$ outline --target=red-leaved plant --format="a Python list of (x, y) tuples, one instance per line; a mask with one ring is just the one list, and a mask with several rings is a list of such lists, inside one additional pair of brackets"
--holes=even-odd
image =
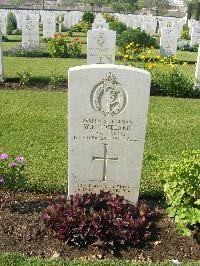
[(51, 202), (49, 207), (46, 208), (43, 214), (43, 219), (47, 228), (53, 230), (56, 234), (57, 238), (66, 242), (67, 244), (80, 247), (85, 247), (89, 245), (94, 245), (104, 251), (111, 251), (111, 253), (115, 253), (122, 247), (137, 245), (141, 244), (149, 238), (151, 234), (151, 230), (155, 215), (155, 212), (149, 210), (147, 206), (143, 204), (136, 207), (125, 200), (124, 197), (117, 195), (114, 198), (111, 193), (101, 191), (100, 194), (88, 194), (71, 196), (70, 198), (62, 197)]

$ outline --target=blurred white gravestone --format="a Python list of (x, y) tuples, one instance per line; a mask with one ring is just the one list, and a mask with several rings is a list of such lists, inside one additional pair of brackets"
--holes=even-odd
[(43, 19), (43, 37), (45, 38), (49, 38), (53, 36), (56, 32), (56, 19), (54, 14), (46, 14)]
[(151, 77), (149, 73), (143, 70), (130, 67), (113, 65), (92, 65), (69, 68), (69, 81), (68, 112), (69, 116), (68, 125), (68, 195), (81, 194), (88, 192), (98, 193), (101, 190), (121, 195), (132, 202), (137, 204), (139, 193), (146, 128)]
[(197, 87), (200, 88), (200, 44), (199, 46), (197, 60), (196, 70), (195, 74), (196, 82)]
[(39, 47), (39, 21), (33, 16), (27, 15), (23, 18), (22, 29), (22, 46), (25, 48), (35, 47)]
[(92, 29), (105, 29), (109, 30), (109, 25), (110, 24), (106, 23), (106, 21), (101, 14), (97, 14), (97, 16), (96, 16), (92, 25)]
[(0, 31), (0, 82), (3, 82), (3, 58), (2, 43), (2, 37), (1, 28)]
[(190, 46), (197, 45), (199, 45), (200, 43), (200, 27), (193, 27), (191, 31), (191, 39)]
[(115, 54), (116, 36), (116, 32), (111, 30), (99, 29), (95, 29), (93, 30), (89, 30), (87, 34), (87, 64), (114, 64), (115, 62)]
[(161, 30), (160, 47), (160, 55), (163, 56), (167, 56), (176, 55), (177, 51), (177, 47), (178, 37), (177, 31), (174, 28), (170, 27), (163, 27)]
[(3, 13), (3, 10), (0, 14), (0, 27), (2, 34), (6, 35), (7, 33), (7, 13)]

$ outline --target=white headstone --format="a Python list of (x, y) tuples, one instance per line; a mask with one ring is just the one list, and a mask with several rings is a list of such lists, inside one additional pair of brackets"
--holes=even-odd
[(87, 34), (87, 64), (114, 64), (115, 62), (115, 54), (116, 36), (116, 32), (111, 30), (103, 30), (97, 29), (95, 30), (89, 30)]
[(2, 37), (1, 28), (0, 31), (0, 82), (3, 82), (3, 58), (2, 43)]
[(177, 32), (174, 28), (170, 27), (163, 27), (161, 30), (160, 47), (160, 52), (161, 56), (167, 56), (176, 55), (177, 51), (177, 43), (178, 37)]
[(200, 43), (200, 27), (192, 27), (191, 32), (191, 39), (190, 46), (197, 45), (199, 45)]
[(145, 33), (152, 35), (154, 35), (156, 32), (157, 25), (157, 21), (153, 22), (155, 21), (150, 22), (152, 21), (148, 22), (144, 22), (143, 25), (142, 29), (146, 32)]
[(33, 16), (28, 15), (23, 18), (22, 31), (22, 45), (24, 48), (33, 47), (38, 47), (39, 45), (39, 23), (37, 19)]
[(6, 35), (7, 33), (7, 13), (3, 13), (3, 10), (0, 14), (0, 27), (2, 34)]
[(94, 21), (92, 25), (92, 29), (105, 29), (109, 30), (109, 25), (110, 24), (106, 23), (106, 21), (101, 14), (97, 14), (97, 16), (96, 16)]
[(55, 15), (53, 14), (46, 14), (43, 18), (43, 37), (45, 38), (49, 38), (53, 36), (56, 32), (56, 22)]
[(199, 46), (197, 59), (196, 72), (195, 73), (196, 83), (200, 89), (200, 44)]
[(135, 203), (138, 202), (143, 156), (150, 89), (150, 82), (151, 78), (149, 73), (143, 70), (130, 67), (114, 65), (92, 65), (69, 68), (69, 77), (68, 112), (69, 116), (68, 125), (68, 194), (71, 195), (78, 193), (97, 192), (101, 190), (107, 191), (124, 196), (128, 200)]
[(22, 28), (22, 15), (20, 11), (16, 11), (15, 13), (17, 24), (17, 28), (21, 30)]

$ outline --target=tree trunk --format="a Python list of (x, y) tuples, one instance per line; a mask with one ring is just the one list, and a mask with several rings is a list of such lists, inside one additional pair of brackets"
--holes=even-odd
[(195, 20), (199, 21), (200, 13), (200, 2), (197, 2), (195, 6), (196, 7), (195, 10)]
[(188, 3), (187, 6), (187, 20), (191, 19), (192, 13), (192, 7), (191, 3)]

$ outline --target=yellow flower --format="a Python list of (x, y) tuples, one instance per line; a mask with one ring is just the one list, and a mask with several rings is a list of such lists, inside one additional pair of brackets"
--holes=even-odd
[(188, 65), (188, 62), (183, 62), (184, 67), (185, 66)]
[(126, 55), (125, 54), (124, 59), (128, 59), (129, 57), (130, 56)]

